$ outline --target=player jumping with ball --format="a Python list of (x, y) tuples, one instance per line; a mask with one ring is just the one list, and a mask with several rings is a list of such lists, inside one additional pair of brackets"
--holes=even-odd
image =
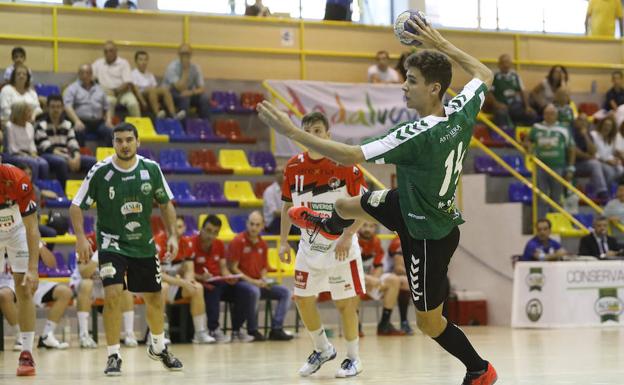
[[(420, 329), (466, 366), (467, 372), (462, 385), (491, 385), (497, 381), (496, 371), (490, 363), (480, 357), (462, 331), (442, 316), (442, 306), (445, 299), (443, 288), (449, 262), (459, 242), (460, 233), (458, 226), (464, 222), (455, 204), (455, 191), (462, 169), (463, 160), (471, 139), (475, 121), (493, 77), (492, 72), (479, 61), (456, 47), (422, 19), (412, 16), (408, 23), (416, 33), (404, 32), (401, 37), (433, 49), (412, 54), (406, 61), (407, 78), (402, 87), (408, 108), (416, 109), (423, 118), (395, 126), (385, 135), (370, 140), (360, 146), (348, 145), (318, 138), (297, 128), (287, 115), (265, 100), (258, 108), (260, 119), (280, 133), (341, 164), (355, 164), (366, 161), (382, 164), (396, 164), (398, 189), (368, 192), (358, 197), (337, 200), (331, 218), (324, 218), (308, 207), (297, 207), (289, 210), (289, 217), (300, 227), (312, 230), (329, 239), (335, 239), (357, 219), (374, 220), (399, 234), (413, 301), (417, 309), (417, 322)], [(441, 100), (451, 81), (452, 67), (449, 57), (459, 64), (473, 79), (465, 85), (462, 91), (444, 107)]]

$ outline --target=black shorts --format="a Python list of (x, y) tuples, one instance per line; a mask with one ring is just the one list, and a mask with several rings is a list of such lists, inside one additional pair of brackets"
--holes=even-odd
[(149, 292), (157, 292), (161, 291), (161, 282), (162, 278), (160, 266), (160, 262), (157, 256), (146, 258), (133, 258), (123, 255), (102, 250), (99, 254), (99, 266), (100, 274), (104, 287), (116, 284), (122, 284), (124, 288), (132, 292), (138, 293)]
[[(401, 214), (398, 190), (393, 190), (370, 191), (362, 195), (360, 204), (365, 211), (376, 220), (390, 230), (398, 233), (403, 251), (404, 261), (413, 300), (418, 311), (429, 311), (435, 309), (445, 301), (449, 291), (446, 286), (446, 278), (450, 261), (459, 243), (460, 233), (457, 225), (444, 237), (437, 240), (426, 240), (414, 239), (410, 234)], [(372, 200), (370, 194), (375, 194)]]

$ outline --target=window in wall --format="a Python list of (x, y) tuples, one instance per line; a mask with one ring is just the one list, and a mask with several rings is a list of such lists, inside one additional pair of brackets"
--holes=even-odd
[(227, 0), (214, 0), (210, 1), (200, 0), (186, 0), (182, 1), (176, 0), (158, 0), (157, 6), (159, 10), (168, 11), (191, 12), (217, 13), (231, 14), (230, 2)]
[(429, 20), (435, 25), (440, 25), (445, 27), (468, 28), (478, 28), (478, 0), (430, 0), (426, 2), (426, 14)]
[(547, 32), (562, 33), (585, 34), (585, 25), (584, 25), (587, 7), (587, 0), (550, 0), (543, 2), (545, 23), (543, 28)]
[[(18, 3), (45, 3), (62, 4), (63, 2), (63, 0), (19, 0)], [(16, 2), (14, 1), (1, 1), (4, 2)]]

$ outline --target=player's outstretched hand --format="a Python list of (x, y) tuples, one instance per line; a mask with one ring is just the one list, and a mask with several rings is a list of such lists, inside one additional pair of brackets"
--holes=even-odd
[(292, 122), (286, 113), (278, 109), (270, 102), (265, 100), (257, 106), (258, 116), (266, 125), (273, 128), (277, 132), (290, 138), (298, 129)]
[(288, 242), (282, 242), (279, 249), (279, 257), (282, 263), (289, 264), (291, 263), (291, 248)]
[(342, 235), (337, 242), (335, 249), (335, 256), (338, 261), (342, 261), (346, 260), (349, 254), (350, 249), (352, 241), (352, 236)]
[(25, 287), (27, 291), (33, 294), (34, 294), (37, 289), (38, 285), (39, 279), (38, 271), (28, 269), (24, 274), (24, 276), (21, 285)]
[(419, 34), (414, 34), (405, 30), (402, 35), (407, 38), (416, 40), (422, 43), (425, 48), (430, 48), (439, 49), (442, 45), (446, 43), (447, 41), (440, 33), (429, 24), (425, 22), (416, 16), (412, 16), (408, 21), (409, 25), (416, 30)]
[(93, 253), (91, 246), (87, 239), (83, 236), (78, 238), (76, 242), (76, 250), (78, 257), (80, 263), (88, 263)]
[(178, 252), (178, 240), (176, 236), (169, 236), (167, 242), (167, 251), (165, 254), (165, 260), (166, 262), (170, 262), (177, 256)]

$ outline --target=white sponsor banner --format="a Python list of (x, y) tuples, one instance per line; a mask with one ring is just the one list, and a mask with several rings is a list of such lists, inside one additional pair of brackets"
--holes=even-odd
[[(302, 114), (317, 111), (324, 113), (329, 121), (332, 139), (349, 144), (360, 144), (364, 139), (385, 134), (390, 128), (399, 123), (417, 119), (418, 115), (416, 111), (406, 107), (401, 86), (397, 84), (388, 85), (380, 84), (337, 83), (293, 80), (268, 80), (267, 83), (278, 92)], [(300, 152), (300, 148), (296, 146), (288, 139), (280, 135), (276, 135), (276, 156), (291, 156)], [(289, 113), (294, 123), (300, 127), (300, 120), (282, 104), (277, 102), (279, 108)]]
[(520, 262), (515, 265), (512, 312), (512, 327), (563, 327), (586, 326), (624, 326), (624, 261), (593, 261), (591, 262)]

